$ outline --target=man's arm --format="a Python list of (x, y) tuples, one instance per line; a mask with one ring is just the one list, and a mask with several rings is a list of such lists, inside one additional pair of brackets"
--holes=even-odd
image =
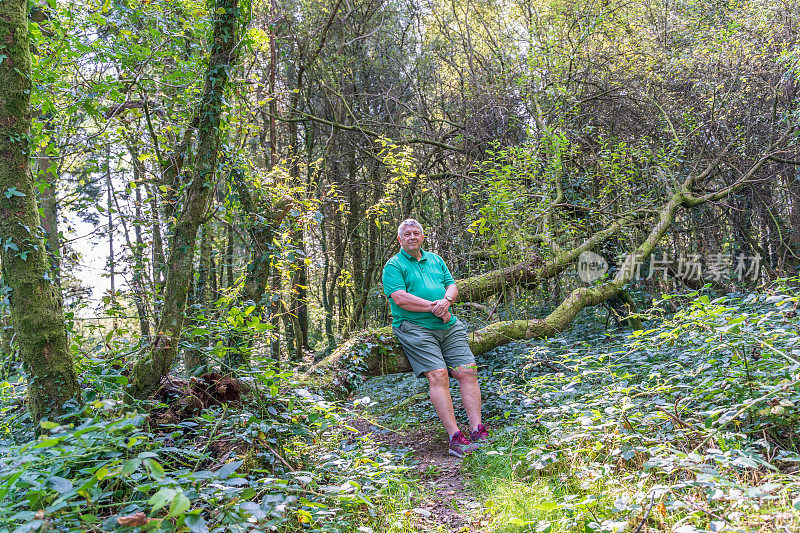
[[(416, 312), (431, 312), (437, 302), (432, 301), (418, 297), (403, 290), (398, 290), (391, 293), (390, 296), (397, 305), (407, 311)], [(434, 314), (445, 322), (449, 322), (451, 315), (446, 309), (444, 313)], [(457, 288), (455, 290), (457, 295)]]
[(433, 306), (435, 302), (413, 295), (404, 290), (395, 290), (390, 296), (398, 306), (407, 311), (416, 312), (431, 312)]

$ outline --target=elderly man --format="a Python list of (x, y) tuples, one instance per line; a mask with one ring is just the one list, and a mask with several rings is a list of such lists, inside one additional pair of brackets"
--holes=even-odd
[[(424, 234), (422, 226), (415, 219), (406, 219), (399, 225), (397, 233), (401, 251), (386, 263), (383, 272), (383, 285), (385, 294), (390, 299), (394, 331), (417, 377), (427, 376), (431, 401), (449, 436), (449, 454), (460, 457), (487, 441), (488, 433), (481, 421), (481, 396), (474, 356), (470, 350), (465, 326), (448, 310), (458, 294), (457, 287), (448, 268), (440, 256), (422, 249)], [(457, 427), (449, 385), (449, 374), (459, 381), (462, 402), (468, 417), (471, 430), (468, 439)]]

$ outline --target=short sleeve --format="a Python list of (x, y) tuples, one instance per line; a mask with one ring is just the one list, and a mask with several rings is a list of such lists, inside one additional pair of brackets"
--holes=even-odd
[(443, 277), (444, 287), (446, 288), (450, 285), (456, 283), (444, 260), (440, 257), (439, 259), (441, 263), (441, 267), (443, 272)]
[(400, 267), (395, 262), (390, 260), (385, 266), (383, 270), (382, 279), (384, 293), (388, 298), (394, 292), (398, 290), (406, 290), (407, 288)]

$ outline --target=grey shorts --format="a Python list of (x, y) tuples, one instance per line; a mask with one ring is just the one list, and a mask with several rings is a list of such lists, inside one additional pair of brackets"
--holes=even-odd
[(458, 319), (449, 329), (439, 330), (429, 329), (409, 321), (404, 320), (399, 327), (394, 327), (393, 332), (398, 339), (411, 365), (413, 371), (420, 379), (428, 371), (445, 368), (450, 369), (475, 364), (475, 358), (469, 347), (467, 332), (462, 322)]

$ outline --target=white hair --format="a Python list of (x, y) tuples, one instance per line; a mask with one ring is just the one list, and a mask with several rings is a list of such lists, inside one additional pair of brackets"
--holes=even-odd
[(420, 223), (416, 219), (410, 218), (400, 223), (398, 227), (397, 232), (398, 237), (402, 236), (404, 229), (409, 226), (414, 227), (418, 227), (424, 236), (424, 230)]

